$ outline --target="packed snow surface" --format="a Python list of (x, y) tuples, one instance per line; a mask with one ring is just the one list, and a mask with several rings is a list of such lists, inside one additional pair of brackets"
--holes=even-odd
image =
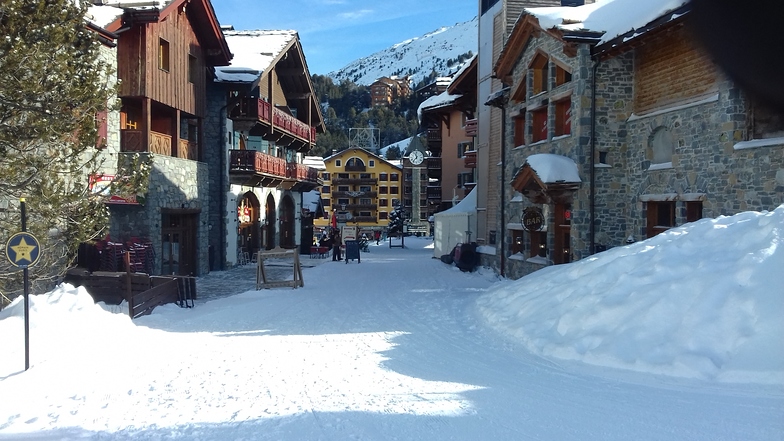
[(432, 239), (407, 237), (403, 249), (373, 242), (359, 263), (304, 258), (304, 288), (237, 291), (252, 282), (256, 269), (247, 266), (199, 278), (199, 299), (191, 310), (170, 304), (132, 322), (121, 308), (95, 304), (85, 291), (64, 284), (52, 292), (30, 296), (30, 369), (24, 370), (24, 305), (19, 299), (0, 313), (3, 354), (0, 358), (0, 440), (347, 440), (521, 440), (781, 440), (784, 433), (784, 355), (782, 351), (784, 205), (774, 211), (700, 220), (628, 246), (618, 247), (571, 264), (549, 267), (516, 281), (502, 280), (485, 268), (467, 274), (432, 257)]

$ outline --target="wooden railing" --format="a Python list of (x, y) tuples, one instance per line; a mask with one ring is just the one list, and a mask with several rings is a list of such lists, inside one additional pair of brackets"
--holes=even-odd
[(311, 167), (296, 163), (288, 163), (287, 166), (287, 177), (292, 180), (301, 181), (311, 182), (315, 183), (319, 181), (319, 173), (317, 169)]
[(161, 133), (150, 131), (150, 152), (156, 154), (164, 156), (172, 156), (172, 136)]
[(476, 168), (477, 160), (477, 152), (475, 151), (468, 151), (464, 153), (464, 167), (467, 168)]
[(287, 178), (287, 164), (285, 160), (265, 153), (253, 150), (230, 150), (230, 162), (229, 171), (238, 171), (259, 173)]
[(465, 136), (469, 137), (473, 137), (477, 136), (478, 126), (478, 120), (476, 118), (472, 119), (466, 120), (465, 125)]
[(317, 169), (302, 164), (294, 163), (287, 163), (284, 159), (265, 153), (253, 150), (230, 150), (230, 159), (229, 172), (237, 172), (261, 174), (281, 178), (285, 180), (305, 183), (318, 184), (320, 175)]
[(194, 160), (198, 160), (198, 143), (188, 141), (180, 138), (177, 151), (177, 157), (184, 159)]
[(441, 199), (442, 191), (441, 192), (441, 187), (429, 186), (427, 188), (427, 198), (430, 199)]
[(315, 126), (314, 128), (283, 111), (274, 107), (268, 102), (258, 98), (242, 98), (239, 105), (231, 114), (230, 118), (252, 118), (270, 125), (306, 141), (315, 142), (316, 134)]

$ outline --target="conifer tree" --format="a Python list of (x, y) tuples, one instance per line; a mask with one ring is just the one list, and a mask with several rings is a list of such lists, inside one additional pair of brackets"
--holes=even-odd
[(100, 58), (100, 44), (94, 31), (88, 29), (85, 19), (87, 3), (70, 0), (5, 0), (0, 5), (0, 131), (0, 252), (0, 293), (11, 299), (22, 291), (22, 275), (5, 257), (5, 244), (11, 235), (21, 230), (20, 197), (26, 200), (27, 230), (41, 242), (40, 260), (30, 271), (33, 293), (50, 289), (73, 263), (79, 244), (104, 234), (108, 221), (108, 211), (100, 196), (90, 193), (87, 178), (99, 168), (100, 151), (97, 147), (97, 115), (111, 105), (116, 94), (114, 83), (106, 80), (113, 75), (111, 66)]

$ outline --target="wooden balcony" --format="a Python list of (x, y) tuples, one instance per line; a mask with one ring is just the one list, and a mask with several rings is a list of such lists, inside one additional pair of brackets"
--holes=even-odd
[(378, 206), (377, 204), (349, 204), (345, 206), (348, 208), (346, 209), (353, 210), (377, 210)]
[(331, 193), (333, 198), (360, 198), (358, 197), (367, 198), (374, 198), (379, 194), (375, 191), (371, 191), (357, 192), (352, 191), (348, 192), (344, 191), (335, 191)]
[(441, 143), (442, 139), (441, 129), (439, 128), (428, 128), (426, 132), (426, 138), (428, 143), (434, 142), (435, 143)]
[(476, 168), (477, 164), (477, 152), (475, 151), (468, 151), (464, 153), (464, 167), (467, 168)]
[(194, 161), (198, 160), (198, 144), (190, 141), (181, 139), (178, 146), (177, 153), (177, 157), (184, 159), (194, 160)]
[(238, 105), (231, 111), (229, 118), (233, 120), (237, 129), (242, 130), (248, 129), (251, 134), (260, 136), (264, 139), (293, 148), (301, 152), (310, 150), (316, 139), (316, 129), (304, 122), (273, 106), (268, 102), (258, 98), (241, 98)]
[(256, 187), (279, 187), (296, 191), (308, 191), (320, 186), (319, 173), (317, 169), (300, 164), (288, 163), (283, 159), (261, 152), (253, 150), (230, 150), (229, 179), (232, 184)]
[(473, 137), (477, 136), (478, 124), (478, 120), (476, 118), (472, 119), (466, 120), (464, 128), (465, 128), (465, 136), (469, 137)]
[(351, 219), (351, 222), (355, 222), (360, 223), (358, 222), (369, 223), (377, 223), (377, 218), (374, 216), (356, 216)]
[(428, 157), (427, 160), (427, 172), (428, 178), (433, 178), (437, 179), (441, 178), (442, 174), (442, 161), (441, 157)]
[(336, 178), (332, 180), (332, 185), (377, 185), (379, 181), (375, 178)]
[(365, 172), (366, 170), (366, 166), (364, 165), (346, 165), (344, 168), (346, 172)]
[(139, 130), (121, 130), (121, 151), (126, 152), (148, 152), (164, 156), (172, 156), (172, 136), (157, 132), (150, 132), (150, 136), (149, 147), (144, 145), (143, 140), (143, 131)]
[(430, 200), (441, 200), (442, 198), (442, 191), (440, 186), (428, 186), (427, 189), (427, 199)]

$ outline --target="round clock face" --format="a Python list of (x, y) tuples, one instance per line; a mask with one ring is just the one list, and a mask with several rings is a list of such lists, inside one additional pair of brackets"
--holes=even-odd
[(421, 164), (422, 163), (424, 159), (424, 154), (420, 151), (416, 151), (411, 152), (409, 156), (409, 159), (412, 164), (417, 165)]

